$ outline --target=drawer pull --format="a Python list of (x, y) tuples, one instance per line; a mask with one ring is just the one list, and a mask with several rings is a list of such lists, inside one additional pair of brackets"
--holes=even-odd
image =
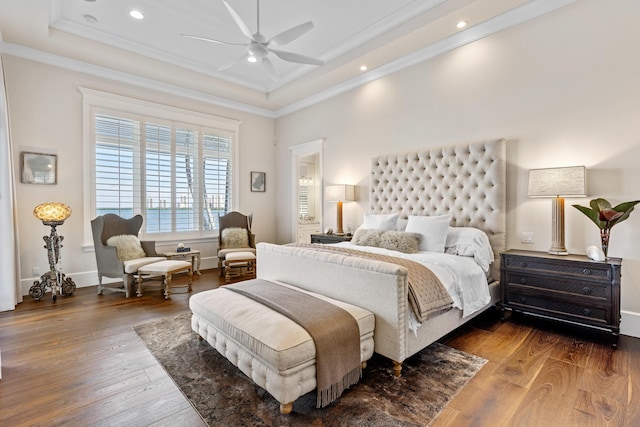
[(590, 295), (592, 291), (591, 288), (587, 287), (583, 287), (582, 290), (583, 294), (588, 295)]
[(526, 298), (524, 297), (520, 297), (520, 302), (523, 304), (527, 303), (526, 302)]
[(583, 309), (583, 313), (586, 317), (587, 316), (591, 315), (591, 310), (589, 309)]
[(523, 277), (523, 278), (520, 279), (520, 283), (524, 285), (527, 283), (527, 279)]
[(591, 275), (591, 273), (592, 273), (590, 269), (585, 269), (587, 268), (583, 269), (583, 274), (587, 275)]
[(525, 268), (527, 267), (527, 263), (525, 262), (520, 262), (520, 266), (521, 268)]

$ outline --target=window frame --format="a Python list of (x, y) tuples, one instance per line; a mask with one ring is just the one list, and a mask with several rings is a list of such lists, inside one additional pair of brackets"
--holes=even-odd
[[(97, 114), (105, 114), (132, 120), (144, 119), (155, 124), (172, 123), (175, 128), (197, 129), (201, 133), (213, 133), (230, 137), (232, 141), (231, 167), (232, 187), (232, 209), (238, 210), (240, 188), (239, 159), (239, 130), (241, 121), (216, 116), (199, 112), (94, 90), (82, 87), (78, 88), (83, 98), (83, 162), (85, 166), (83, 175), (84, 241), (85, 250), (94, 250), (90, 222), (96, 216), (95, 183), (95, 144), (96, 140), (94, 119)], [(202, 215), (200, 215), (200, 223), (197, 231), (189, 232), (147, 233), (144, 225), (140, 233), (141, 239), (149, 238), (159, 243), (204, 241), (209, 240), (217, 240), (218, 234), (203, 230)], [(198, 143), (197, 149), (202, 156), (203, 147)], [(145, 142), (141, 140), (141, 148), (144, 148)], [(199, 140), (203, 139), (203, 134), (199, 134)], [(145, 185), (143, 180), (140, 187)]]

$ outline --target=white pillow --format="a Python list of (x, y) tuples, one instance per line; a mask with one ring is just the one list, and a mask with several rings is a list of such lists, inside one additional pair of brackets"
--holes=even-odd
[(396, 230), (396, 224), (400, 213), (394, 213), (392, 214), (365, 214), (364, 218), (364, 222), (361, 228), (369, 229), (373, 229), (387, 231), (391, 231)]
[(106, 244), (109, 246), (115, 246), (116, 248), (118, 258), (122, 261), (126, 261), (146, 257), (146, 254), (142, 248), (138, 237), (134, 235), (116, 235), (107, 239)]
[(221, 244), (221, 248), (249, 248), (249, 239), (247, 229), (238, 227), (230, 227), (222, 230), (221, 236), (222, 240)]
[(407, 225), (405, 229), (406, 232), (419, 234), (421, 236), (420, 247), (421, 251), (437, 252), (442, 253), (444, 252), (446, 237), (452, 215), (448, 214), (439, 216), (409, 216)]
[(487, 273), (490, 265), (494, 260), (494, 254), (488, 237), (485, 232), (479, 229), (471, 227), (449, 227), (445, 244), (445, 252), (449, 254), (464, 256), (473, 257), (477, 264)]

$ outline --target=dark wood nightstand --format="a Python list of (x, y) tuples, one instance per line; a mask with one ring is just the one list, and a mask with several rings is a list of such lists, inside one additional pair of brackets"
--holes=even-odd
[(322, 234), (311, 234), (311, 243), (332, 244), (341, 242), (350, 241), (353, 236), (344, 234), (343, 235), (333, 234), (328, 234), (324, 233)]
[(594, 261), (583, 255), (556, 256), (541, 252), (510, 250), (501, 254), (501, 305), (503, 320), (505, 310), (510, 310), (608, 331), (612, 334), (614, 347), (616, 348), (620, 322), (620, 306), (621, 258), (610, 258), (605, 261)]

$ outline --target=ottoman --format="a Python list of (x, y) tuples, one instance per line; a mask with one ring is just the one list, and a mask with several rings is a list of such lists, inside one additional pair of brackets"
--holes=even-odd
[(229, 283), (232, 277), (237, 277), (244, 274), (242, 269), (246, 267), (246, 274), (253, 278), (256, 278), (256, 256), (254, 253), (246, 251), (239, 252), (231, 252), (226, 254), (224, 263), (225, 279), (225, 283)]
[(137, 295), (138, 297), (142, 296), (142, 281), (149, 280), (154, 277), (161, 277), (165, 300), (169, 298), (171, 292), (170, 288), (171, 284), (172, 275), (181, 272), (188, 272), (188, 291), (192, 291), (192, 263), (185, 261), (165, 260), (142, 266), (138, 269), (137, 286)]
[[(192, 312), (191, 326), (195, 332), (257, 384), (271, 394), (280, 404), (280, 411), (286, 414), (292, 411), (294, 402), (298, 397), (316, 389), (315, 347), (313, 340), (306, 330), (287, 317), (251, 299), (230, 290), (221, 287), (196, 294), (189, 299), (189, 305)], [(374, 348), (373, 336), (375, 323), (374, 315), (367, 310), (293, 287), (296, 290), (307, 293), (334, 304), (347, 311), (356, 319), (360, 334), (360, 351), (363, 364), (372, 356)], [(291, 286), (278, 282), (273, 282), (283, 286)]]

